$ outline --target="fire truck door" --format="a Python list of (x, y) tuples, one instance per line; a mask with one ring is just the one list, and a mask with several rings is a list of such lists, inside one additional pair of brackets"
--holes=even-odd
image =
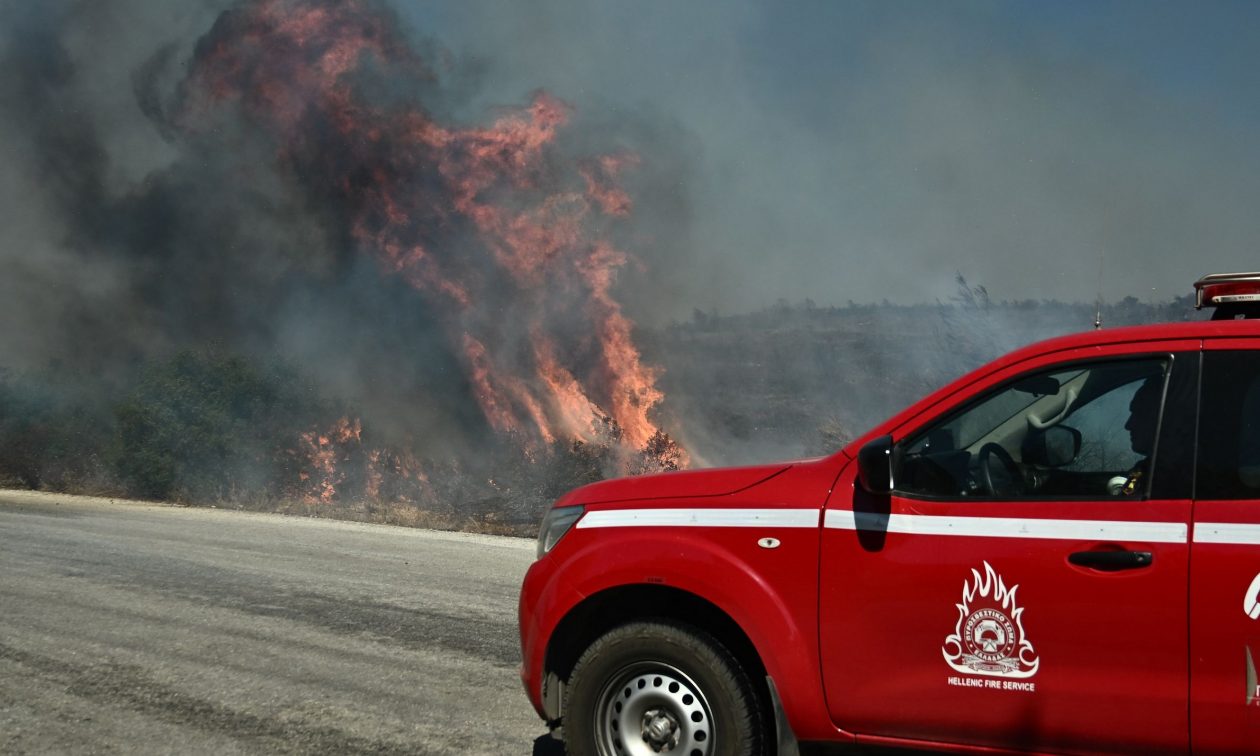
[(837, 726), (863, 736), (1035, 750), (1107, 752), (1185, 752), (1188, 747), (1187, 611), (1189, 483), (1164, 471), (1186, 459), (1159, 458), (1169, 433), (1192, 435), (1184, 406), (1192, 407), (1198, 352), (1174, 352), (1122, 356), (1114, 359), (1018, 366), (991, 378), (989, 386), (910, 428), (895, 447), (901, 459), (893, 495), (871, 495), (856, 484), (857, 465), (850, 465), (836, 487), (825, 518), (821, 606), (823, 675), (829, 709)]
[(1260, 732), (1260, 566), (1260, 350), (1260, 340), (1209, 341), (1204, 353), (1191, 568), (1191, 728), (1194, 753), (1238, 753), (1254, 751)]

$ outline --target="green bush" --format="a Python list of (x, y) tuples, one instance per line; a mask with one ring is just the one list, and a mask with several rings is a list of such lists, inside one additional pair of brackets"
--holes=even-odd
[(298, 437), (322, 412), (314, 391), (299, 380), (293, 371), (276, 365), (261, 368), (239, 357), (211, 352), (182, 352), (163, 364), (144, 370), (133, 390), (115, 409), (116, 437), (110, 454), (114, 467), (129, 494), (147, 497), (213, 500), (272, 496), (285, 484), (289, 463), (283, 451), (294, 448)]
[(103, 467), (101, 453), (112, 435), (112, 419), (107, 403), (75, 389), (76, 379), (56, 371), (18, 374), (0, 370), (0, 485), (14, 485), (32, 488), (95, 490), (108, 486), (107, 472)]

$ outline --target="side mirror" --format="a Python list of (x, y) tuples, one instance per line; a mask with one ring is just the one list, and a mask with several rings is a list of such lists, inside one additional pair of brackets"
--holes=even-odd
[(872, 494), (887, 495), (893, 491), (895, 483), (895, 449), (890, 434), (873, 439), (860, 449), (858, 455), (858, 471), (859, 483), (864, 490)]
[(1022, 446), (1021, 453), (1024, 462), (1046, 467), (1062, 467), (1074, 461), (1079, 453), (1082, 442), (1082, 433), (1077, 429), (1062, 425), (1056, 425), (1031, 432), (1026, 437)]

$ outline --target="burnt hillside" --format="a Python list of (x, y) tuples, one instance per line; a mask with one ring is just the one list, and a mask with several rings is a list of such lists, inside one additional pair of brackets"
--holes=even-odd
[[(441, 427), (415, 426), (402, 441), (382, 431), (352, 398), (331, 393), (296, 367), (211, 347), (138, 362), (128, 373), (104, 377), (52, 363), (39, 370), (0, 370), (0, 485), (68, 492), (103, 493), (450, 528), (529, 533), (542, 510), (565, 490), (600, 478), (674, 468), (730, 464), (817, 455), (830, 452), (885, 417), (944, 383), (1009, 349), (1043, 338), (1089, 328), (1095, 317), (1094, 307), (1053, 302), (991, 302), (984, 290), (960, 284), (960, 294), (948, 303), (915, 306), (780, 304), (760, 312), (727, 316), (696, 311), (689, 321), (636, 332), (647, 365), (657, 366), (664, 401), (653, 414), (662, 429), (641, 451), (628, 455), (621, 446), (622, 429), (608, 417), (601, 441), (556, 439), (546, 446), (524, 444), (511, 435), (488, 435), (474, 448), (451, 448), (447, 455), (419, 452), (451, 437)], [(1131, 299), (1102, 308), (1105, 326), (1200, 318), (1185, 299), (1155, 306)]]
[[(676, 417), (677, 435), (704, 463), (723, 464), (823, 454), (948, 381), (1013, 348), (1047, 338), (1092, 328), (1097, 311), (1093, 305), (1033, 301), (991, 302), (982, 288), (970, 288), (960, 281), (960, 295), (948, 303), (915, 306), (863, 305), (819, 307), (810, 302), (793, 305), (783, 302), (766, 310), (744, 315), (722, 316), (697, 310), (691, 320), (643, 334), (645, 357), (666, 369), (660, 381), (670, 413)], [(1200, 318), (1188, 297), (1163, 304), (1146, 304), (1132, 298), (1101, 308), (1104, 327)]]

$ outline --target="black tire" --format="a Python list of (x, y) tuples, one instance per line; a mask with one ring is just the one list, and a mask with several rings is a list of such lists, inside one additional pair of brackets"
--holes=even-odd
[(596, 640), (582, 655), (574, 669), (566, 689), (563, 723), (567, 752), (571, 756), (761, 756), (766, 741), (764, 720), (753, 686), (735, 658), (713, 638), (697, 630), (663, 622), (639, 622), (618, 627)]

